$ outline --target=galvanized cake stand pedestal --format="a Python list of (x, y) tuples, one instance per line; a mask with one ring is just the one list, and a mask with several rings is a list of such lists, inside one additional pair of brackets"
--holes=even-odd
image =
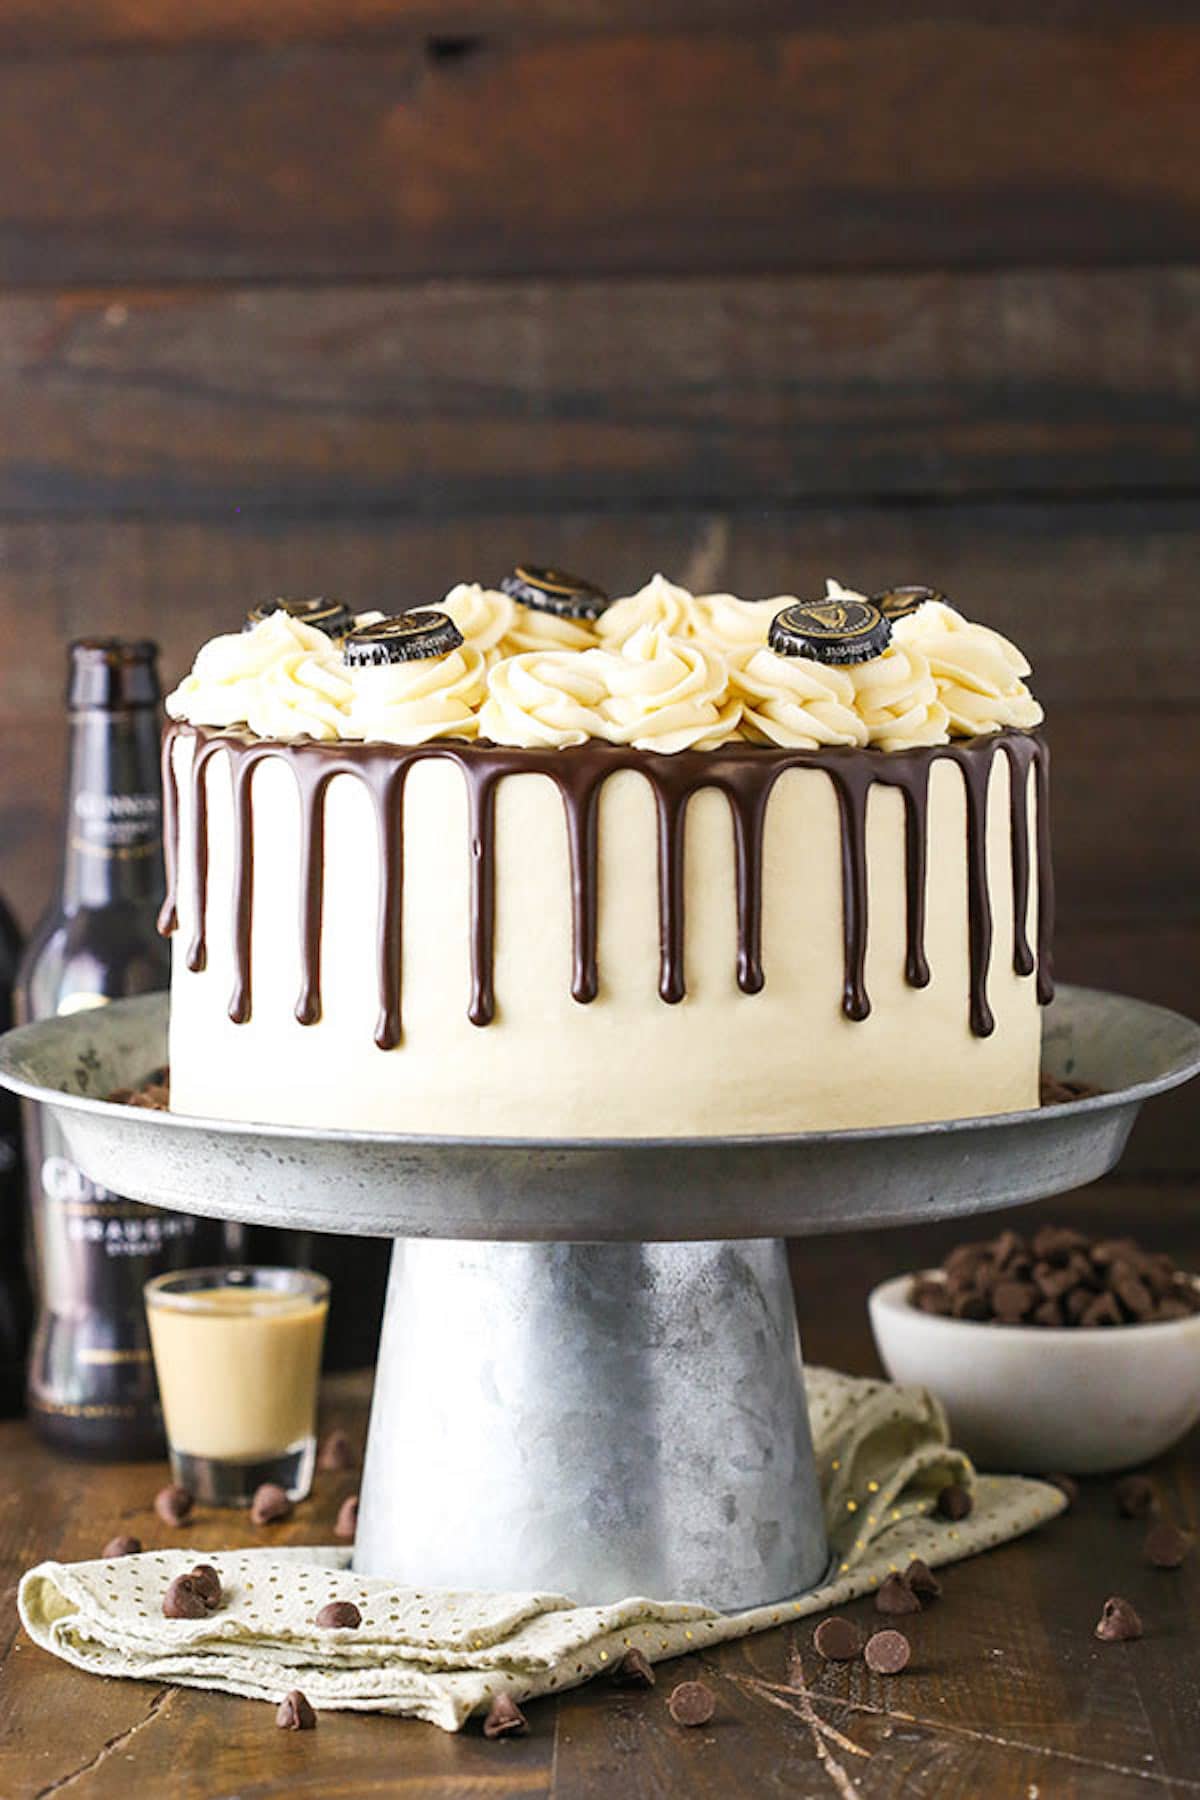
[(800, 1593), (821, 1579), (827, 1556), (784, 1237), (973, 1213), (1070, 1189), (1100, 1176), (1117, 1162), (1141, 1102), (1200, 1070), (1200, 1028), (1148, 1004), (1068, 987), (1045, 1016), (1044, 1062), (1048, 1073), (1103, 1088), (1101, 1096), (1029, 1113), (897, 1128), (724, 1139), (546, 1141), (431, 1138), (220, 1122), (111, 1105), (98, 1096), (137, 1082), (166, 1059), (166, 996), (157, 995), (19, 1029), (0, 1041), (0, 1082), (52, 1108), (79, 1164), (95, 1181), (135, 1198), (229, 1220), (395, 1239), (361, 1493), (355, 1566), (417, 1586), (553, 1591), (595, 1604), (634, 1594), (687, 1598), (734, 1610)]

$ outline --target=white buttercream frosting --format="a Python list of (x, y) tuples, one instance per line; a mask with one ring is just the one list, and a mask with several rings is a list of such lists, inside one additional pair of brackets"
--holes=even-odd
[(603, 644), (610, 649), (619, 649), (638, 631), (647, 626), (656, 626), (675, 639), (693, 636), (699, 617), (697, 599), (685, 588), (671, 582), (661, 573), (657, 573), (641, 589), (617, 600), (602, 613), (596, 623), (596, 633)]
[(497, 743), (525, 747), (561, 748), (608, 735), (603, 709), (608, 691), (604, 666), (608, 659), (602, 651), (535, 650), (506, 658), (494, 665), (487, 677), (487, 697), (478, 720), (481, 734)]
[(500, 646), (501, 655), (512, 656), (537, 651), (585, 651), (597, 645), (596, 631), (588, 621), (564, 617), (514, 602), (513, 619)]
[(460, 583), (451, 589), (439, 604), (439, 609), (451, 618), (466, 643), (479, 651), (489, 666), (502, 655), (502, 641), (513, 627), (517, 604), (511, 597), (497, 589), (486, 588), (477, 583)]
[(855, 686), (848, 672), (840, 667), (823, 665), (803, 657), (781, 656), (764, 644), (729, 660), (731, 688), (743, 701), (742, 729), (745, 736), (792, 749), (825, 745), (865, 745), (869, 739), (866, 726), (855, 710)]
[(964, 735), (985, 734), (1004, 727), (1032, 728), (1043, 720), (1043, 710), (1024, 684), (1031, 667), (1021, 651), (998, 631), (967, 620), (950, 605), (929, 600), (893, 625), (893, 641), (907, 648), (916, 647), (927, 660), (954, 733)]
[(485, 698), (486, 670), (483, 653), (471, 643), (465, 643), (443, 655), (347, 669), (352, 691), (345, 737), (412, 745), (444, 737), (474, 738), (478, 729), (478, 710)]
[(937, 684), (923, 655), (913, 646), (904, 646), (893, 641), (882, 655), (845, 669), (854, 687), (856, 711), (866, 728), (869, 743), (887, 751), (948, 742), (949, 722), (947, 711), (939, 698)]
[[(697, 595), (657, 574), (640, 590), (617, 601), (593, 625), (528, 608), (497, 589), (461, 583), (442, 602), (465, 642), (446, 656), (361, 670), (344, 668), (338, 643), (281, 610), (246, 632), (217, 637), (201, 648), (192, 671), (166, 701), (171, 717), (218, 728), (242, 725), (265, 737), (368, 738), (415, 744), (437, 736), (485, 737), (508, 744), (557, 748), (595, 738), (670, 753), (689, 747), (710, 748), (735, 736), (790, 747), (869, 744), (886, 752), (1009, 727), (1031, 728), (1044, 716), (1025, 683), (1030, 667), (1019, 649), (995, 630), (970, 622), (948, 604), (930, 600), (894, 623), (887, 651), (861, 664), (833, 665), (777, 654), (767, 643), (771, 621), (790, 596), (752, 602), (724, 592)], [(828, 595), (865, 598), (830, 579)]]
[(192, 671), (165, 700), (168, 715), (197, 724), (221, 727), (244, 725), (259, 736), (286, 739), (307, 736), (328, 740), (346, 736), (346, 714), (352, 691), (337, 648), (328, 637), (280, 610), (247, 631), (219, 636), (206, 643), (198, 654)]
[(777, 596), (771, 599), (746, 600), (725, 592), (695, 596), (693, 635), (728, 654), (751, 650), (766, 645), (771, 622), (775, 614), (794, 601), (792, 596)]
[(668, 753), (688, 748), (711, 748), (735, 736), (743, 709), (740, 698), (731, 691), (727, 659), (696, 641), (672, 637), (661, 625), (645, 624), (624, 643), (619, 655), (607, 657), (605, 670), (610, 696), (603, 710), (614, 741)]

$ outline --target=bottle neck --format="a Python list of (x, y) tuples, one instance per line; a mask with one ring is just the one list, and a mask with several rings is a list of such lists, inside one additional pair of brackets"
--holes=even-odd
[(143, 706), (125, 709), (83, 709), (72, 711), (66, 810), (62, 902), (65, 911), (125, 901), (155, 903), (161, 899), (164, 885), (161, 832), (161, 786), (158, 715), (155, 708)]

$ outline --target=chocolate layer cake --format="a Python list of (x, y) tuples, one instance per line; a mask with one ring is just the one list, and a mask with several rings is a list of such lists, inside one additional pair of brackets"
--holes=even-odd
[(1051, 996), (1047, 751), (1021, 652), (926, 589), (897, 589), (869, 600), (837, 586), (819, 603), (693, 595), (659, 577), (625, 600), (548, 571), (520, 570), (499, 590), (459, 586), (435, 610), (355, 620), (329, 603), (280, 603), (243, 633), (211, 641), (170, 701), (164, 756), (170, 889), (163, 927), (174, 932), (170, 1054), (174, 1108), (214, 1116), (420, 1133), (508, 1136), (695, 1135), (841, 1128), (1014, 1110), (1038, 1105), (1039, 1004)]

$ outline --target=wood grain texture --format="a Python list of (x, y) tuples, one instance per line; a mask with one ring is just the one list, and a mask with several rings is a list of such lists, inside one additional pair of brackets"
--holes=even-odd
[(411, 511), (696, 503), (712, 497), (728, 507), (836, 497), (1157, 490), (1194, 486), (1200, 461), (1200, 268), (736, 279), (462, 282), (326, 289), (142, 289), (0, 296), (0, 511), (169, 510), (173, 513), (320, 507)]
[[(834, 1748), (862, 1800), (1008, 1800), (1036, 1788), (1041, 1800), (1183, 1800), (1196, 1794), (1194, 1694), (1200, 1670), (1191, 1622), (1200, 1603), (1200, 1562), (1194, 1554), (1175, 1575), (1147, 1569), (1140, 1556), (1141, 1527), (1117, 1520), (1109, 1481), (1086, 1482), (1079, 1509), (1032, 1536), (947, 1570), (943, 1600), (904, 1624), (915, 1649), (910, 1672), (889, 1682), (858, 1666), (825, 1666), (811, 1653), (811, 1621), (664, 1666), (650, 1694), (621, 1693), (602, 1683), (529, 1705), (530, 1736), (500, 1744), (385, 1717), (322, 1713), (316, 1733), (278, 1733), (268, 1705), (153, 1684), (96, 1680), (42, 1654), (19, 1633), (2, 1643), (5, 1704), (0, 1722), (0, 1790), (7, 1800), (44, 1800), (57, 1784), (82, 1800), (209, 1800), (218, 1793), (263, 1800), (282, 1791), (323, 1800), (394, 1794), (440, 1800), (487, 1794), (499, 1800), (677, 1800), (777, 1793), (844, 1800), (815, 1753), (812, 1730), (781, 1694), (791, 1652), (801, 1652), (813, 1711), (864, 1754)], [(170, 1532), (150, 1509), (165, 1469), (152, 1464), (80, 1469), (51, 1457), (18, 1423), (0, 1426), (0, 1456), (21, 1478), (8, 1486), (0, 1533), (0, 1583), (11, 1597), (19, 1571), (41, 1557), (88, 1557), (115, 1530), (136, 1532), (149, 1547), (184, 1542), (197, 1553), (247, 1542), (326, 1542), (337, 1506), (357, 1475), (318, 1476), (315, 1494), (286, 1524), (257, 1532), (241, 1514), (200, 1511), (185, 1531)], [(877, 1372), (863, 1310), (869, 1287), (891, 1275), (937, 1261), (962, 1230), (945, 1224), (805, 1241), (792, 1246), (798, 1300), (808, 1358), (864, 1374)], [(1148, 1187), (1112, 1179), (1075, 1195), (995, 1216), (986, 1230), (1060, 1220), (1106, 1236), (1131, 1230), (1194, 1267), (1200, 1262), (1194, 1183)], [(1200, 1523), (1200, 1441), (1195, 1436), (1153, 1471), (1175, 1519), (1194, 1531)], [(1098, 1646), (1091, 1632), (1104, 1597), (1117, 1589), (1142, 1611), (1148, 1635), (1135, 1646)], [(712, 1726), (690, 1733), (671, 1723), (664, 1704), (672, 1685), (691, 1675), (709, 1683), (719, 1705)], [(325, 1416), (362, 1442), (367, 1384), (354, 1377), (327, 1388)], [(844, 1609), (867, 1628), (879, 1622), (868, 1601)]]
[[(786, 28), (796, 23), (796, 0), (656, 0), (651, 8), (641, 0), (58, 0), (49, 8), (34, 0), (6, 0), (0, 8), (0, 50), (34, 53), (50, 50), (212, 44), (243, 45), (431, 39), (435, 59), (438, 45), (471, 43), (488, 36), (580, 35), (602, 32)], [(970, 21), (981, 26), (1044, 19), (1045, 0), (934, 0), (923, 0), (922, 20)], [(804, 8), (808, 25), (830, 22), (842, 30), (895, 20), (894, 0), (827, 0)], [(1059, 26), (1129, 23), (1128, 0), (1058, 0), (1054, 13)], [(1139, 24), (1175, 24), (1189, 16), (1188, 0), (1140, 0)]]
[[(1174, 22), (1100, 19), (1086, 29), (1053, 13), (1009, 22), (889, 15), (846, 29), (831, 16), (790, 28), (484, 40), (474, 55), (430, 59), (423, 42), (248, 48), (215, 46), (18, 57), (0, 65), (0, 276), (9, 283), (211, 280), (714, 270), (1188, 260), (1200, 235), (1200, 20), (1194, 12)], [(47, 120), (70, 121), (69, 136), (47, 130)]]

